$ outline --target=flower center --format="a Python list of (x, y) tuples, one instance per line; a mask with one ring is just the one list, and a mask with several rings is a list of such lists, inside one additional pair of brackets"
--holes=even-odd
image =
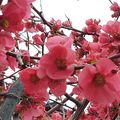
[(36, 75), (32, 75), (31, 77), (31, 81), (33, 84), (37, 84), (39, 80), (39, 79)]
[(56, 65), (59, 70), (65, 70), (67, 66), (66, 65), (66, 60), (64, 59), (56, 59), (55, 62)]
[(117, 40), (119, 40), (120, 38), (120, 33), (115, 33), (113, 37)]
[(97, 73), (93, 79), (93, 83), (94, 82), (96, 86), (104, 86), (105, 82), (104, 76), (99, 73)]
[(0, 23), (3, 28), (8, 28), (9, 26), (9, 21), (5, 19), (3, 19)]

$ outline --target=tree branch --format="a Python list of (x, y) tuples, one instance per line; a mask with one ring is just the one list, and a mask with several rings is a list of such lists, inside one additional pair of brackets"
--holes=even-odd
[(78, 106), (78, 107), (72, 118), (72, 120), (79, 120), (79, 118), (88, 104), (90, 102), (86, 99), (84, 99), (82, 105), (83, 106)]
[[(66, 98), (60, 103), (62, 104), (58, 104), (49, 110), (47, 113), (49, 115), (60, 108), (65, 102), (69, 100), (70, 99)], [(74, 95), (72, 93), (69, 95)]]
[(81, 106), (82, 105), (81, 102), (80, 102), (72, 97), (72, 96), (66, 93), (65, 95), (67, 98), (78, 106)]
[(2, 5), (3, 0), (0, 0), (0, 5)]
[(46, 21), (44, 17), (42, 16), (42, 12), (39, 12), (32, 4), (32, 9), (37, 13), (42, 20), (44, 24), (46, 24), (51, 30), (51, 26), (52, 27), (50, 23)]

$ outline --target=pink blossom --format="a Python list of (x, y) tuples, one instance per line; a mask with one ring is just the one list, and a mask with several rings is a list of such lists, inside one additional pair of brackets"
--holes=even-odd
[(50, 91), (56, 96), (61, 96), (65, 94), (66, 90), (66, 80), (49, 80), (49, 84), (48, 82), (50, 89)]
[(7, 68), (8, 64), (6, 53), (4, 51), (0, 51), (0, 72), (1, 72)]
[(17, 5), (12, 2), (10, 2), (4, 6), (2, 11), (3, 13), (4, 14), (0, 16), (0, 29), (3, 29), (7, 31), (13, 32), (17, 31), (21, 31), (23, 28), (22, 20), (25, 15), (24, 12), (25, 14), (24, 10), (18, 8)]
[(71, 37), (63, 36), (55, 36), (53, 37), (49, 37), (48, 40), (45, 45), (46, 45), (49, 50), (53, 47), (57, 45), (66, 46), (64, 47), (71, 48), (73, 43), (73, 39)]
[(82, 72), (79, 75), (79, 84), (82, 89), (84, 96), (89, 100), (95, 103), (102, 104), (108, 104), (113, 102), (114, 100), (119, 98), (119, 94), (118, 93), (120, 89), (120, 80), (118, 74), (113, 72), (114, 71), (116, 71), (116, 65), (110, 60), (106, 58), (105, 58), (98, 60), (96, 63), (96, 67), (91, 65), (86, 65)]
[(18, 68), (18, 62), (15, 60), (17, 59), (11, 56), (7, 56), (7, 58), (8, 64), (13, 71), (15, 71), (15, 68)]
[(110, 7), (110, 8), (114, 13), (113, 12), (112, 17), (116, 17), (116, 18), (120, 16), (120, 12), (119, 14), (120, 10), (120, 7), (117, 2), (114, 2)]
[(56, 32), (61, 28), (62, 24), (60, 20), (55, 21), (52, 17), (52, 20), (50, 21), (53, 25), (52, 26), (52, 31), (53, 33)]
[(67, 49), (63, 46), (58, 45), (56, 46), (51, 49), (50, 49), (49, 53), (44, 55), (40, 60), (40, 63), (41, 67), (45, 68), (46, 75), (52, 79), (65, 79), (70, 75), (73, 73), (74, 69), (73, 64), (74, 64), (75, 56), (74, 52), (70, 49)]
[(31, 3), (36, 0), (12, 0), (13, 4), (14, 2), (18, 8), (19, 9), (24, 10), (24, 15), (25, 13), (24, 18), (25, 19), (26, 19), (30, 18), (31, 10)]
[(108, 21), (106, 25), (102, 26), (102, 30), (108, 34), (111, 35), (111, 39), (113, 40), (117, 40), (116, 41), (120, 39), (120, 22), (116, 21)]
[(34, 41), (38, 47), (41, 45), (43, 45), (43, 42), (40, 35), (38, 34), (37, 34), (32, 37)]
[(43, 28), (42, 24), (38, 23), (36, 25), (36, 29), (42, 32), (44, 32), (44, 28)]
[(24, 86), (25, 92), (27, 94), (31, 96), (36, 97), (42, 100), (47, 100), (48, 98), (47, 88), (48, 86), (48, 79), (47, 77), (42, 79), (40, 79), (37, 75), (37, 69), (35, 68), (27, 68), (25, 69), (20, 72), (20, 79), (22, 82)]
[(111, 5), (110, 9), (113, 11), (117, 11), (120, 10), (120, 7), (117, 2), (115, 2)]
[(25, 25), (26, 31), (28, 31), (32, 33), (36, 31), (35, 24), (34, 22), (34, 25), (31, 21), (27, 21), (26, 23), (25, 21)]
[(68, 20), (66, 22), (65, 20), (62, 24), (63, 26), (70, 27), (72, 26), (72, 22)]
[(110, 43), (111, 39), (109, 35), (105, 33), (101, 33), (99, 36), (99, 38), (98, 38), (100, 43), (105, 44), (106, 43)]
[(100, 24), (99, 26), (100, 20), (98, 21), (95, 19), (88, 19), (86, 22), (87, 27), (86, 27), (82, 30), (85, 32), (86, 32), (90, 33), (88, 32), (93, 33), (99, 33), (101, 28)]
[(58, 113), (52, 113), (52, 120), (62, 120), (62, 116)]
[(41, 120), (45, 117), (46, 117), (45, 109), (44, 104), (44, 103), (39, 101), (38, 103), (37, 103), (31, 99), (29, 98), (27, 99), (22, 101), (20, 105), (19, 103), (16, 107), (16, 108), (17, 113), (20, 113), (20, 117), (21, 116), (23, 120), (35, 120), (39, 118), (39, 120)]
[(40, 116), (41, 113), (43, 117), (44, 115), (43, 116), (44, 111), (40, 108), (38, 107), (40, 106), (31, 106), (33, 105), (29, 106), (23, 111), (22, 111), (21, 115), (22, 115), (23, 120), (34, 120), (32, 119)]
[(10, 33), (6, 32), (0, 32), (0, 49), (3, 50), (13, 50), (14, 47), (16, 42), (12, 37)]

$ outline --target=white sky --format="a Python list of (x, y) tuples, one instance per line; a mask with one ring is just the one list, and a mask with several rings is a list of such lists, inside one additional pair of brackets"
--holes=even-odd
[[(41, 0), (41, 1), (42, 6), (44, 15), (47, 20), (49, 20), (53, 17), (56, 20), (61, 19), (59, 20), (63, 20), (61, 21), (67, 20), (65, 16), (65, 14), (69, 17), (73, 24), (73, 26), (79, 29), (81, 29), (85, 24), (85, 20), (89, 19), (90, 18), (96, 19), (100, 19), (102, 24), (105, 24), (108, 20), (112, 20), (111, 15), (112, 13), (109, 8), (111, 4), (109, 1), (110, 0)], [(36, 4), (40, 10), (40, 8), (38, 2), (39, 0), (35, 0), (37, 1), (37, 4)], [(119, 1), (120, 4), (120, 1), (118, 0), (113, 0), (115, 1)]]

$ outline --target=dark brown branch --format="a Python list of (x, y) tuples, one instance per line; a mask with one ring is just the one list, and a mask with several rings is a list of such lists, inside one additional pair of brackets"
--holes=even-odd
[(118, 113), (116, 114), (115, 115), (112, 119), (112, 120), (116, 120), (117, 116), (118, 118)]
[[(42, 12), (39, 12), (32, 4), (32, 9), (39, 15), (43, 22), (45, 24), (51, 29), (53, 24), (49, 22), (43, 17)], [(61, 26), (63, 27), (60, 27), (68, 30), (71, 30), (81, 33), (81, 35), (93, 35), (100, 36), (98, 34), (94, 33), (87, 33), (76, 29), (72, 27)]]
[(108, 1), (112, 4), (114, 3), (110, 0)]
[(3, 0), (0, 0), (0, 5), (2, 5)]
[[(12, 52), (8, 52), (5, 54), (16, 58), (17, 58), (17, 54)], [(32, 56), (30, 56), (30, 59), (33, 59), (40, 60), (40, 57)], [(23, 57), (22, 54), (21, 57)]]
[(50, 29), (52, 27), (50, 23), (46, 21), (44, 17), (42, 16), (42, 12), (39, 12), (32, 4), (32, 9), (39, 15), (45, 25), (46, 24)]
[(69, 30), (73, 30), (73, 31), (81, 33), (83, 35), (93, 35), (100, 36), (96, 33), (87, 33), (79, 30), (72, 27), (70, 27), (62, 26), (62, 28)]
[[(60, 103), (62, 104), (58, 104), (49, 110), (47, 113), (49, 115), (60, 108), (62, 105), (63, 104), (70, 99), (66, 98)], [(69, 95), (74, 95), (72, 93)]]
[(82, 65), (80, 66), (75, 66), (74, 69), (77, 70), (83, 69), (85, 66), (86, 65)]
[(49, 99), (49, 100), (61, 105), (69, 108), (73, 110), (74, 112), (75, 110), (75, 109), (63, 103), (55, 101), (56, 100)]
[(90, 102), (86, 99), (84, 100), (83, 101), (82, 106), (78, 106), (77, 109), (72, 118), (72, 120), (79, 120), (80, 117), (84, 111), (84, 110), (88, 104)]
[(72, 96), (66, 93), (65, 95), (67, 98), (78, 106), (81, 106), (82, 105), (81, 102), (80, 102), (72, 97)]
[(120, 53), (119, 53), (117, 54), (116, 54), (112, 56), (111, 56), (108, 58), (112, 60), (115, 59), (120, 58)]
[(10, 78), (22, 70), (22, 69), (19, 70), (10, 75), (5, 77), (5, 78), (0, 79), (0, 81)]

